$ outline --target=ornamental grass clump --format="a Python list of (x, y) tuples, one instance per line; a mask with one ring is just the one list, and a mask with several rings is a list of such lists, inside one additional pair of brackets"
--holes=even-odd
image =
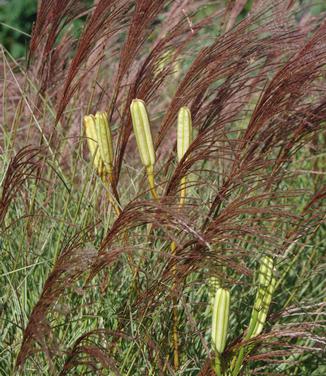
[(325, 342), (323, 260), (325, 245), (325, 204), (326, 34), (325, 13), (308, 13), (312, 8), (301, 1), (249, 1), (221, 2), (145, 0), (54, 1), (40, 1), (26, 61), (15, 61), (0, 45), (0, 123), (0, 291), (0, 369), (4, 374), (67, 375), (101, 374), (106, 375), (228, 376), (266, 374), (301, 376), (318, 376), (324, 374), (322, 348)]

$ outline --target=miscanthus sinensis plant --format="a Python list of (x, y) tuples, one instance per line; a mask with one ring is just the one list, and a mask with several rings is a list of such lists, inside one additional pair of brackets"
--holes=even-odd
[(321, 375), (326, 372), (323, 360), (325, 317), (323, 250), (325, 246), (325, 213), (326, 23), (324, 14), (314, 15), (298, 1), (253, 1), (249, 12), (245, 1), (230, 1), (98, 0), (93, 2), (48, 0), (40, 1), (26, 61), (17, 62), (1, 47), (1, 83), (0, 300), (0, 374), (51, 375), (245, 375), (264, 374), (287, 375)]

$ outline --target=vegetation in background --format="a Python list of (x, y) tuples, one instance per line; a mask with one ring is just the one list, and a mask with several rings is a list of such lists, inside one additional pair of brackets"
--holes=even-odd
[[(0, 42), (9, 52), (14, 58), (22, 58), (26, 57), (27, 52), (33, 25), (36, 19), (37, 11), (37, 0), (2, 0), (0, 3)], [(85, 22), (86, 18), (85, 17), (81, 17), (72, 23), (73, 34), (77, 36)], [(88, 6), (92, 5), (92, 0), (83, 0), (82, 3)]]
[(71, 0), (41, 1), (29, 45), (28, 60), (18, 63), (6, 49), (0, 49), (1, 100), (0, 121), (0, 375), (205, 375), (230, 376), (263, 374), (320, 376), (324, 374), (325, 322), (324, 278), (325, 216), (326, 23), (324, 13), (314, 14), (299, 1), (252, 1), (249, 13), (247, 1), (215, 1), (109, 0), (91, 2)]
[[(33, 24), (36, 18), (37, 6), (37, 0), (2, 0), (2, 4), (0, 1), (0, 42), (9, 52), (14, 58), (18, 58), (25, 57), (28, 49), (29, 37), (31, 33)], [(318, 15), (326, 10), (326, 5), (321, 2), (315, 2), (310, 0), (301, 1), (305, 6), (309, 5), (309, 11), (314, 15)], [(242, 3), (245, 3), (240, 13), (237, 17), (240, 20), (247, 15), (251, 8), (253, 0), (249, 0)], [(73, 33), (77, 36), (85, 22), (85, 17), (81, 17), (73, 23)], [(211, 2), (198, 12), (203, 16), (210, 13), (210, 8), (214, 7), (213, 2)], [(92, 6), (92, 0), (83, 0), (82, 2), (88, 6)], [(232, 3), (228, 0), (224, 0), (225, 4)], [(210, 28), (211, 33), (214, 28)]]
[(35, 21), (37, 8), (37, 0), (11, 0), (9, 1), (5, 0), (4, 2), (0, 2), (0, 42), (15, 58), (24, 57), (26, 53), (32, 29), (33, 22)]

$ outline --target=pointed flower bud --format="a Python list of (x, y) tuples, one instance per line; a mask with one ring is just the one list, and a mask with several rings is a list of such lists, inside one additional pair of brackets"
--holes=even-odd
[[(260, 262), (260, 266), (258, 276), (258, 282), (259, 284), (251, 316), (249, 325), (245, 339), (250, 339), (256, 337), (263, 331), (272, 298), (276, 285), (276, 279), (274, 275), (274, 264), (273, 259), (269, 256), (263, 256)], [(252, 349), (244, 347), (241, 347), (237, 356), (233, 359), (231, 368), (232, 372), (232, 375), (237, 376), (241, 369), (246, 352), (249, 353)]]
[(155, 155), (150, 126), (149, 120), (147, 112), (144, 101), (135, 98), (132, 102), (130, 107), (133, 126), (134, 131), (138, 148), (143, 165), (146, 167), (154, 166), (155, 162)]
[(258, 276), (259, 284), (262, 286), (268, 286), (270, 282), (272, 276), (273, 266), (273, 259), (269, 256), (263, 256), (261, 260), (260, 261), (259, 275)]
[(180, 161), (188, 149), (192, 141), (192, 122), (190, 109), (187, 107), (181, 107), (178, 113), (177, 132), (177, 149), (178, 161)]
[(222, 288), (217, 288), (214, 299), (213, 305), (212, 328), (212, 339), (213, 345), (215, 350), (220, 354), (224, 351), (226, 344), (228, 328), (229, 317), (230, 299), (230, 294), (229, 290)]
[(97, 139), (96, 125), (95, 121), (95, 117), (92, 115), (88, 115), (84, 116), (84, 123), (85, 131), (87, 139), (88, 147), (95, 167), (100, 175), (102, 174), (103, 166), (102, 159), (101, 161), (100, 154)]
[(113, 147), (111, 130), (109, 124), (108, 118), (106, 112), (97, 112), (95, 116), (96, 132), (96, 136), (98, 141), (100, 156), (103, 163), (104, 172), (107, 174), (112, 175), (113, 163)]
[(258, 314), (256, 325), (253, 332), (252, 337), (258, 336), (262, 332), (266, 322), (266, 320), (270, 306), (275, 288), (276, 284), (276, 279), (274, 275), (273, 275), (271, 279), (270, 284), (267, 286), (265, 294), (263, 300), (261, 309)]
[(273, 275), (273, 269), (274, 265), (273, 260), (270, 256), (263, 256), (260, 262), (260, 266), (258, 276), (258, 280), (259, 284), (252, 312), (247, 334), (247, 339), (252, 338), (260, 334), (263, 329), (264, 324), (266, 320), (267, 315), (271, 301), (273, 292), (275, 287), (275, 279)]
[(258, 336), (262, 332), (267, 316), (271, 302), (276, 283), (276, 280), (273, 272), (274, 266), (273, 259), (269, 256), (263, 256), (260, 262), (259, 277), (258, 275), (259, 284), (259, 288), (257, 294), (253, 310), (252, 317), (255, 321), (252, 323), (253, 329), (252, 328), (251, 338)]

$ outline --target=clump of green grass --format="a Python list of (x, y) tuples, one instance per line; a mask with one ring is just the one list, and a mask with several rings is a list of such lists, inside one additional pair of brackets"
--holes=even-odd
[[(298, 2), (254, 3), (252, 11), (240, 22), (235, 22), (242, 9), (230, 4), (225, 10), (218, 1), (209, 7), (149, 0), (131, 2), (99, 0), (91, 9), (70, 0), (62, 6), (56, 1), (41, 2), (31, 41), (27, 66), (17, 64), (5, 50), (1, 50), (2, 74), (0, 230), (1, 283), (0, 308), (0, 369), (3, 374), (24, 374), (221, 375), (268, 373), (291, 375), (319, 375), (323, 373), (322, 350), (324, 342), (323, 250), (325, 246), (325, 206), (324, 157), (326, 105), (324, 92), (326, 49), (323, 43), (326, 27), (321, 14), (306, 25)], [(88, 15), (79, 40), (72, 40), (70, 24)]]

